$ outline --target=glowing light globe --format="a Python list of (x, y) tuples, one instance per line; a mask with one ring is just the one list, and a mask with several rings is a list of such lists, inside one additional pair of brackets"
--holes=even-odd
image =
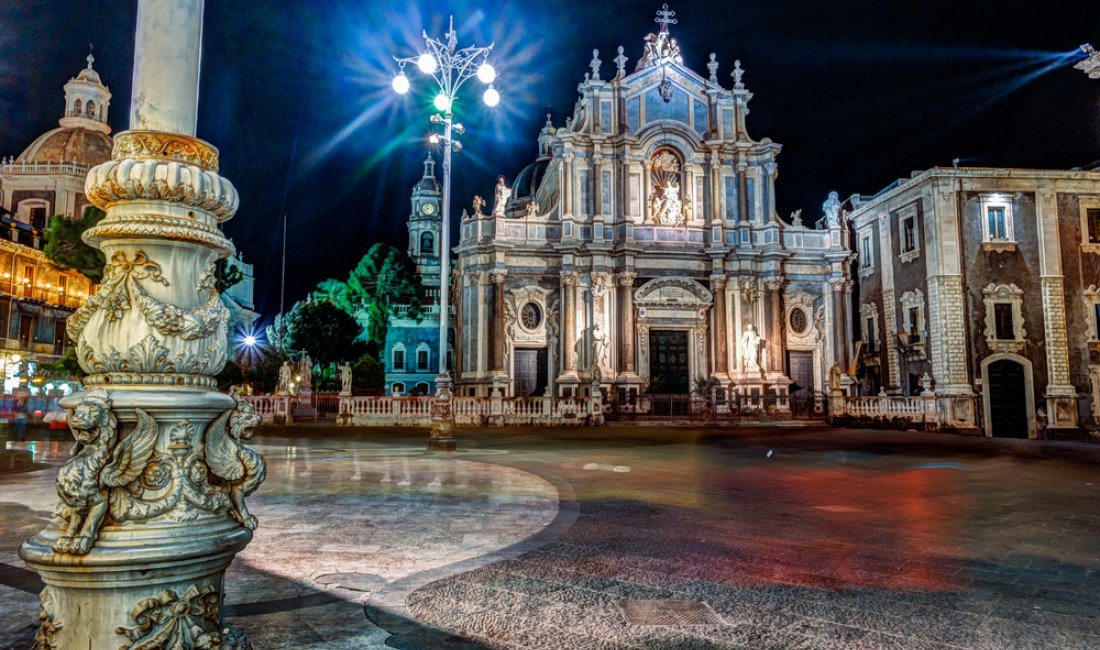
[(418, 58), (417, 63), (418, 68), (425, 74), (432, 74), (437, 70), (438, 64), (435, 58), (429, 53), (424, 53)]
[(486, 105), (493, 107), (497, 106), (500, 101), (500, 94), (496, 89), (490, 86), (485, 92), (483, 96), (483, 99)]
[(398, 75), (393, 78), (392, 85), (393, 90), (399, 94), (406, 94), (410, 88), (410, 84), (408, 79), (402, 70)]
[(442, 112), (445, 112), (449, 110), (451, 106), (451, 102), (448, 96), (444, 93), (440, 93), (435, 98), (433, 102), (436, 109)]
[(482, 83), (489, 84), (495, 80), (497, 74), (493, 66), (485, 62), (480, 65), (477, 71), (477, 77)]
[(440, 140), (440, 136), (436, 133), (432, 133), (429, 137), (429, 143), (432, 144), (438, 144)]
[(254, 335), (246, 335), (244, 339), (244, 344), (250, 347), (256, 345), (257, 341)]

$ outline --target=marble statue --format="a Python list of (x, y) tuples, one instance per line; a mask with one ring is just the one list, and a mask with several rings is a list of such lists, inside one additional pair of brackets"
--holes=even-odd
[(740, 350), (743, 368), (747, 371), (760, 371), (763, 369), (759, 361), (759, 353), (762, 339), (756, 331), (754, 325), (748, 324), (740, 339)]
[(609, 343), (608, 338), (598, 321), (593, 327), (592, 332), (592, 355), (591, 364), (594, 372), (598, 372), (600, 368), (608, 366), (608, 357)]
[(291, 374), (291, 369), (288, 362), (284, 361), (279, 370), (278, 382), (277, 383), (276, 394), (287, 394), (290, 392)]
[(485, 200), (479, 195), (475, 195), (473, 199), (472, 206), (474, 211), (473, 217), (481, 217), (485, 216), (483, 209), (485, 205)]
[(680, 194), (678, 182), (674, 179), (662, 188), (655, 188), (655, 194), (653, 198), (652, 213), (656, 222), (665, 225), (676, 225), (682, 221), (683, 213), (683, 204)]
[(827, 227), (831, 229), (840, 227), (840, 220), (839, 215), (841, 207), (841, 203), (837, 191), (831, 191), (828, 196), (822, 207), (826, 218)]
[(734, 88), (740, 90), (745, 88), (744, 83), (741, 81), (745, 71), (742, 69), (740, 60), (735, 60), (734, 68), (730, 76), (734, 78)]
[(341, 388), (341, 394), (347, 395), (351, 395), (352, 391), (352, 368), (350, 363), (346, 362), (340, 366)]
[(803, 227), (804, 225), (801, 215), (803, 209), (799, 209), (791, 212), (791, 222), (793, 226), (798, 227)]
[(841, 376), (842, 372), (839, 365), (834, 363), (830, 369), (829, 387), (831, 392), (839, 392), (841, 389)]
[(526, 217), (539, 217), (539, 207), (537, 201), (532, 199), (528, 204), (526, 208)]
[(626, 73), (625, 68), (628, 59), (624, 54), (624, 47), (620, 45), (616, 48), (618, 54), (614, 61), (617, 67), (616, 78), (620, 79), (624, 77)]
[(494, 201), (492, 212), (492, 216), (497, 217), (505, 216), (505, 209), (508, 201), (512, 194), (512, 190), (506, 186), (504, 176), (498, 176), (495, 188)]
[(599, 52), (598, 49), (593, 49), (593, 57), (589, 65), (592, 71), (591, 76), (591, 80), (597, 81), (600, 79), (599, 72), (602, 61), (598, 57)]
[(313, 363), (308, 353), (303, 353), (300, 363), (301, 386), (306, 387), (312, 387)]

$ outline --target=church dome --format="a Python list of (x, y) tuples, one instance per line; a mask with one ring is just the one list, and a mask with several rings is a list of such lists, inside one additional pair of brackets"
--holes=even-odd
[(96, 84), (102, 84), (101, 79), (97, 71), (96, 71), (91, 67), (91, 63), (89, 63), (89, 67), (82, 69), (80, 73), (77, 75), (76, 80), (81, 81), (85, 81)]
[(24, 164), (45, 164), (72, 163), (89, 168), (111, 159), (113, 142), (111, 137), (102, 131), (76, 127), (60, 127), (44, 133), (35, 140), (17, 157), (16, 162)]
[(534, 196), (544, 176), (549, 163), (549, 159), (541, 159), (524, 168), (516, 177), (512, 187), (513, 193), (512, 197), (515, 199)]

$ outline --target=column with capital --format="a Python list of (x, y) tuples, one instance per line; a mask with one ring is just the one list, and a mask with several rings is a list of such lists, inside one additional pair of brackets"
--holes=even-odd
[(231, 650), (251, 647), (242, 635), (225, 627), (222, 612), (225, 572), (234, 556), (248, 544), (258, 523), (244, 502), (266, 477), (263, 456), (245, 445), (260, 418), (243, 398), (218, 392), (215, 377), (226, 363), (228, 311), (218, 296), (214, 264), (234, 254), (219, 225), (237, 212), (238, 196), (231, 183), (219, 174), (219, 151), (195, 136), (202, 38), (203, 0), (138, 1), (129, 130), (115, 136), (111, 160), (92, 168), (85, 182), (85, 195), (107, 215), (83, 234), (84, 241), (106, 254), (104, 283), (66, 323), (86, 378), (85, 391), (62, 399), (78, 448), (57, 473), (56, 489), (59, 500), (53, 521), (20, 548), (20, 557), (43, 578), (36, 648), (216, 648)]
[(764, 279), (764, 285), (767, 292), (766, 296), (767, 306), (767, 317), (768, 321), (766, 335), (768, 339), (769, 373), (778, 373), (782, 374), (782, 370), (785, 365), (784, 352), (784, 327), (781, 300), (781, 289), (784, 283), (782, 277), (774, 276)]
[(575, 343), (577, 339), (576, 332), (576, 293), (577, 275), (571, 271), (563, 271), (561, 275), (562, 311), (562, 335), (561, 339), (563, 364), (562, 372), (558, 380), (558, 384), (571, 385), (576, 383), (579, 379), (577, 372)]
[(503, 394), (504, 383), (506, 383), (507, 373), (504, 367), (506, 340), (506, 334), (504, 285), (506, 273), (500, 270), (495, 270), (489, 274), (492, 285), (492, 311), (490, 333), (492, 358), (491, 367), (493, 396), (499, 396)]
[(635, 329), (634, 286), (637, 275), (631, 272), (619, 274), (618, 281), (620, 294), (619, 305), (620, 343), (619, 348), (620, 372), (619, 383), (640, 383), (641, 379), (637, 376), (635, 353)]
[(834, 276), (829, 279), (832, 321), (830, 328), (832, 335), (831, 345), (833, 350), (833, 362), (840, 368), (842, 387), (847, 391), (848, 386), (854, 383), (854, 379), (849, 375), (847, 297), (851, 287), (851, 282), (846, 276)]
[(725, 275), (711, 275), (711, 288), (714, 298), (713, 312), (714, 316), (714, 331), (713, 336), (715, 365), (714, 378), (724, 385), (729, 382), (729, 375), (727, 349), (728, 334), (726, 318), (726, 289), (727, 279)]

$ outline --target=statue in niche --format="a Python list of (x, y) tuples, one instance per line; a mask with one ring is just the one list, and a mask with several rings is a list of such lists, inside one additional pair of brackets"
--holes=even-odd
[(598, 373), (602, 367), (608, 366), (608, 357), (609, 343), (607, 335), (603, 330), (599, 322), (593, 326), (592, 333), (592, 369), (593, 373)]
[(742, 364), (745, 371), (752, 371), (759, 372), (763, 370), (759, 357), (760, 349), (762, 340), (752, 324), (748, 324), (740, 339), (740, 348)]
[(650, 213), (654, 222), (664, 225), (678, 225), (683, 221), (684, 215), (683, 199), (681, 194), (680, 175), (681, 167), (680, 162), (675, 154), (667, 150), (663, 150), (654, 155), (650, 162), (650, 173), (653, 190), (650, 199)]
[(826, 226), (831, 229), (840, 227), (840, 219), (839, 215), (841, 207), (841, 203), (837, 191), (831, 191), (822, 207), (826, 218)]
[(506, 205), (512, 194), (512, 189), (507, 187), (503, 176), (498, 176), (494, 196), (494, 203), (492, 212), (492, 216), (497, 217), (501, 217), (505, 216), (505, 211)]

